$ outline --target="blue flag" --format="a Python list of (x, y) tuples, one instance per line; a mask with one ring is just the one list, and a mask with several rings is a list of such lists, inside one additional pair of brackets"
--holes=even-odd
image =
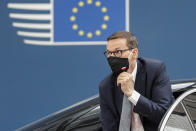
[(54, 0), (54, 42), (97, 42), (106, 41), (107, 37), (113, 33), (120, 30), (128, 30), (129, 26), (127, 25), (130, 23), (127, 23), (129, 18), (126, 18), (129, 9), (126, 8), (126, 4), (128, 4), (128, 0)]

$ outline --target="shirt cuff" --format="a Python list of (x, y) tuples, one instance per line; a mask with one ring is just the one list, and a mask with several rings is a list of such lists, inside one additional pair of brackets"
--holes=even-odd
[(131, 96), (127, 98), (134, 104), (135, 105), (136, 105), (139, 99), (140, 95), (137, 91), (134, 90)]

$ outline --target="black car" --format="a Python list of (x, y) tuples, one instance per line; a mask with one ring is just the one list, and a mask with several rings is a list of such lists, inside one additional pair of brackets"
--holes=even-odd
[[(100, 120), (99, 119), (100, 110), (99, 101), (99, 95), (97, 95), (92, 97), (75, 104), (71, 106), (54, 113), (45, 117), (41, 119), (16, 130), (17, 131), (102, 131), (101, 124)], [(159, 125), (159, 130), (162, 131), (196, 131), (196, 80), (181, 80), (177, 81), (171, 81), (173, 94), (176, 99), (175, 101), (164, 116), (162, 120)]]

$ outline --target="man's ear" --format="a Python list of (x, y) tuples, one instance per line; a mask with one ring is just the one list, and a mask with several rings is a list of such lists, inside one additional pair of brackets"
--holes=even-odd
[(139, 49), (135, 48), (132, 50), (133, 56), (134, 57), (132, 58), (137, 59), (138, 55), (138, 50)]

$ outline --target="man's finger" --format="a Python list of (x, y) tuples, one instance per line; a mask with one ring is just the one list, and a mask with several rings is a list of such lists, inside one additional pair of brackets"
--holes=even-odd
[(123, 79), (128, 78), (128, 79), (132, 76), (121, 76), (116, 79)]
[(126, 81), (124, 80), (118, 80), (117, 82), (117, 86), (119, 86)]
[(117, 80), (126, 79), (132, 79), (132, 77), (130, 76), (121, 76), (117, 78)]
[(123, 72), (119, 74), (119, 76), (124, 75), (130, 75), (132, 74), (125, 72)]
[(124, 74), (119, 76), (117, 77), (119, 78), (126, 77), (129, 78), (133, 76), (125, 74)]

